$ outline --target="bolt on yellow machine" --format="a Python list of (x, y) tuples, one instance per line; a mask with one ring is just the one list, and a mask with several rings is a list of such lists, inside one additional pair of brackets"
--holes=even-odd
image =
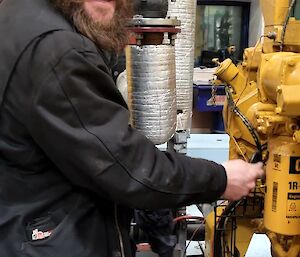
[(263, 161), (266, 166), (266, 178), (258, 182), (255, 190), (245, 199), (216, 207), (214, 212), (207, 218), (206, 233), (206, 243), (207, 249), (206, 256), (213, 257), (236, 257), (245, 255), (251, 237), (254, 232), (267, 234), (271, 242), (272, 257), (300, 257), (300, 251), (300, 0), (260, 0), (265, 23), (264, 35), (260, 39), (256, 46), (245, 50), (242, 63), (236, 66), (228, 59), (221, 63), (216, 72), (217, 78), (226, 83), (227, 99), (224, 109), (223, 115), (227, 133), (230, 135), (230, 158), (241, 158), (251, 162)]

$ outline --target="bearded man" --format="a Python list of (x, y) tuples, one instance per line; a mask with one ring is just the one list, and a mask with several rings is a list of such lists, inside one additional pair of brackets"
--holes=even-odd
[(255, 179), (263, 173), (261, 164), (251, 165), (241, 161), (229, 161), (222, 165), (205, 160), (161, 152), (146, 138), (128, 125), (128, 115), (127, 105), (111, 79), (110, 64), (114, 60), (112, 52), (120, 51), (126, 42), (125, 20), (130, 13), (129, 3), (125, 0), (3, 0), (0, 5), (0, 170), (0, 257), (126, 257), (135, 255), (128, 235), (133, 208), (150, 209), (177, 207), (199, 202), (212, 202), (222, 195), (226, 198), (237, 199), (248, 194), (255, 184)]

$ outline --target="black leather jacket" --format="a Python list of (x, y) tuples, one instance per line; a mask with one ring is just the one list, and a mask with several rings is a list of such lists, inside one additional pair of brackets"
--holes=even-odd
[(197, 202), (210, 202), (216, 200), (226, 188), (226, 177), (223, 167), (210, 161), (195, 159), (171, 153), (162, 153), (147, 139), (128, 125), (128, 112), (126, 104), (113, 82), (105, 55), (87, 38), (77, 33), (69, 23), (51, 7), (47, 0), (4, 0), (0, 5), (0, 183), (0, 257), (108, 257), (131, 256), (130, 241), (128, 235), (128, 231), (132, 208), (146, 208), (150, 209), (182, 206)]

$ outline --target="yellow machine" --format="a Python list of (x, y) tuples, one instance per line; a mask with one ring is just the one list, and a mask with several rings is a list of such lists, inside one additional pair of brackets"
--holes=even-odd
[(258, 183), (255, 191), (246, 199), (216, 207), (215, 212), (208, 217), (206, 241), (208, 248), (206, 257), (227, 257), (244, 256), (253, 232), (265, 233), (271, 241), (273, 257), (300, 257), (300, 251), (300, 0), (261, 0), (261, 5), (264, 17), (265, 25), (264, 34), (255, 47), (246, 49), (244, 53), (243, 62), (237, 67), (228, 59), (221, 63), (216, 73), (218, 78), (226, 83), (227, 99), (223, 115), (227, 133), (230, 135), (230, 158), (241, 158), (250, 162), (263, 161), (266, 166), (266, 178)]

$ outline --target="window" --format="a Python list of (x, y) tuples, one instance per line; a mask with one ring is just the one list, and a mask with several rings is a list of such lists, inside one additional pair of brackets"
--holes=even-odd
[[(248, 45), (248, 37), (249, 17), (250, 3), (227, 2), (213, 1), (198, 1), (196, 13), (196, 26), (195, 49), (195, 65), (197, 66), (202, 65), (208, 67), (213, 67), (214, 65), (211, 61), (211, 59), (216, 57), (220, 59), (229, 55), (233, 58), (237, 59), (241, 59), (243, 51)], [(230, 46), (235, 46), (236, 51), (233, 55), (231, 52), (226, 52)]]
[(294, 12), (294, 17), (298, 20), (300, 20), (300, 1), (298, 1), (295, 3)]

